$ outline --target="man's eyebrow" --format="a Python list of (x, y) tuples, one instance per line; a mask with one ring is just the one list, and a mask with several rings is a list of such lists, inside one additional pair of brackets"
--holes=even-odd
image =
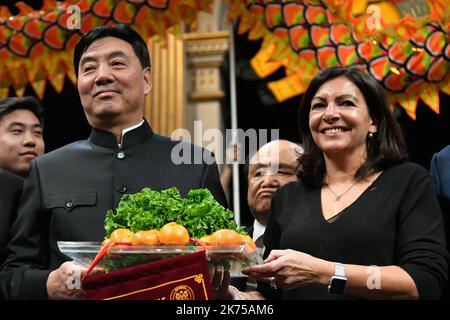
[(79, 64), (81, 66), (86, 63), (89, 62), (94, 62), (98, 60), (95, 57), (91, 56), (84, 56), (81, 60)]
[[(9, 124), (9, 128), (16, 126), (22, 127), (26, 127), (27, 125), (26, 123), (18, 122), (13, 122)], [(32, 122), (31, 127), (36, 128), (42, 128), (42, 125), (39, 123), (33, 123)]]
[[(128, 58), (128, 57), (123, 51), (117, 50), (109, 53), (107, 57), (110, 59), (117, 57), (119, 57)], [(96, 57), (87, 55), (82, 58), (80, 62), (80, 66), (88, 62), (96, 62), (98, 59)]]
[(264, 164), (259, 162), (255, 164), (250, 164), (249, 166), (249, 170), (250, 168), (253, 172), (253, 170), (257, 170), (261, 168), (262, 167), (268, 166), (266, 165), (268, 164)]
[(280, 168), (292, 168), (292, 164), (284, 162), (280, 162), (279, 165)]
[(16, 126), (25, 127), (25, 124), (20, 122), (14, 122), (10, 123), (8, 127), (10, 128)]
[(117, 50), (118, 51), (114, 51), (108, 54), (108, 58), (110, 59), (112, 58), (119, 57), (128, 58), (128, 57), (123, 51)]

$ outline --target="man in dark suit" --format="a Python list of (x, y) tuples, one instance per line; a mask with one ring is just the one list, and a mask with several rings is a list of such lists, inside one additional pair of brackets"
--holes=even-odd
[[(444, 215), (444, 219), (446, 227), (447, 247), (450, 243), (450, 145), (433, 155), (430, 166), (430, 174), (433, 180), (442, 211)], [(447, 286), (442, 295), (441, 299), (450, 300), (450, 282), (448, 282)], [(448, 276), (450, 280), (450, 268)]]
[(441, 150), (441, 151), (433, 155), (431, 162), (430, 169), (430, 174), (433, 178), (436, 190), (437, 195), (445, 198), (450, 199), (450, 145)]
[(0, 266), (3, 262), (6, 254), (6, 246), (9, 241), (9, 234), (10, 228), (17, 215), (17, 205), (22, 192), (23, 182), (22, 178), (0, 168)]
[[(128, 25), (105, 26), (94, 29), (84, 35), (75, 47), (74, 56), (74, 65), (78, 81), (78, 90), (87, 119), (93, 129), (87, 141), (79, 141), (49, 153), (32, 162), (30, 174), (24, 185), (24, 190), (16, 222), (12, 228), (12, 239), (9, 245), (9, 255), (0, 274), (0, 288), (8, 299), (74, 299), (83, 297), (84, 290), (67, 285), (73, 272), (81, 272), (72, 262), (63, 262), (67, 259), (59, 252), (56, 241), (101, 241), (104, 237), (104, 221), (106, 210), (116, 208), (123, 194), (139, 192), (143, 188), (163, 189), (176, 186), (184, 196), (193, 188), (208, 188), (221, 204), (227, 205), (216, 164), (209, 159), (199, 164), (179, 164), (179, 159), (172, 152), (177, 143), (154, 133), (143, 117), (145, 95), (150, 93), (152, 86), (149, 54), (144, 40)], [(205, 152), (200, 148), (189, 145), (193, 154)]]

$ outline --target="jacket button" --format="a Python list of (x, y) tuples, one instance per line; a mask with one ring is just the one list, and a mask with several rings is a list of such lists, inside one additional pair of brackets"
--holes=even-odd
[(125, 158), (125, 154), (122, 150), (121, 152), (118, 152), (116, 156), (119, 160), (124, 159)]
[(125, 186), (119, 186), (115, 189), (120, 193), (126, 193), (127, 189)]
[(72, 208), (73, 207), (73, 203), (70, 199), (68, 202), (67, 200), (66, 207), (68, 208)]

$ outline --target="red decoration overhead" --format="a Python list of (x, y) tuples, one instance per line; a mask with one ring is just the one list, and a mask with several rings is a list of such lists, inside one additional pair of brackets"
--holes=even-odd
[(75, 75), (72, 64), (73, 48), (82, 34), (97, 26), (121, 23), (131, 24), (145, 39), (156, 34), (163, 35), (168, 28), (175, 27), (181, 22), (192, 23), (195, 19), (198, 11), (208, 9), (212, 1), (208, 0), (92, 0), (68, 1), (44, 0), (44, 4), (41, 10), (35, 10), (24, 3), (20, 2), (15, 5), (21, 11), (17, 16), (13, 16), (5, 6), (0, 6), (0, 96), (6, 96), (11, 85), (18, 95), (22, 95), (27, 84), (30, 83), (38, 96), (42, 98), (45, 90), (46, 79), (50, 82), (57, 92), (61, 92), (66, 74), (75, 83)]
[(229, 16), (233, 19), (239, 19), (238, 32), (247, 33), (250, 39), (263, 38), (263, 43), (259, 53), (252, 59), (252, 66), (262, 79), (284, 65), (286, 72), (286, 78), (268, 84), (269, 89), (280, 102), (304, 92), (311, 79), (322, 69), (334, 66), (361, 65), (386, 89), (392, 105), (399, 103), (414, 120), (418, 99), (422, 99), (433, 111), (439, 113), (439, 90), (450, 95), (450, 36), (450, 12), (441, 0), (428, 1), (430, 13), (423, 18), (413, 18), (408, 14), (398, 22), (387, 24), (381, 18), (370, 13), (355, 18), (351, 12), (353, 4), (352, 0), (285, 0), (281, 1), (267, 0), (230, 0)]
[[(444, 3), (449, 0), (428, 0), (429, 13), (421, 18), (414, 18), (407, 14), (399, 21), (389, 24), (382, 21), (373, 21), (374, 16), (369, 13), (358, 17), (352, 15), (353, 2), (349, 0), (228, 0), (230, 18), (239, 20), (239, 33), (248, 33), (250, 39), (264, 39), (260, 52), (252, 59), (252, 66), (261, 77), (265, 77), (281, 67), (285, 67), (286, 78), (267, 84), (279, 102), (303, 93), (310, 81), (321, 69), (338, 65), (361, 65), (384, 86), (392, 104), (399, 103), (414, 120), (418, 99), (422, 99), (433, 111), (439, 113), (439, 90), (450, 95), (450, 36), (450, 12)], [(6, 7), (0, 7), (0, 96), (5, 96), (12, 85), (18, 95), (22, 95), (27, 84), (31, 85), (39, 97), (43, 96), (47, 79), (58, 92), (62, 90), (66, 75), (75, 83), (75, 75), (72, 65), (73, 47), (83, 33), (99, 25), (125, 23), (133, 25), (144, 38), (157, 34), (164, 34), (167, 29), (182, 22), (192, 23), (198, 11), (207, 9), (213, 0), (87, 0), (58, 2), (54, 0), (44, 0), (44, 6), (39, 10), (34, 10), (23, 3), (15, 4), (21, 10), (19, 15), (13, 17)], [(404, 6), (407, 0), (391, 2)], [(73, 28), (79, 23), (80, 29)]]

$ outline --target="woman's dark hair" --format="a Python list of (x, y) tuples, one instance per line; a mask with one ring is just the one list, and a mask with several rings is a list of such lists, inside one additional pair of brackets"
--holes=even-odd
[(127, 42), (132, 46), (135, 53), (138, 58), (143, 69), (150, 66), (150, 59), (148, 49), (146, 43), (138, 33), (126, 24), (118, 24), (113, 26), (102, 26), (95, 28), (83, 35), (76, 45), (74, 52), (74, 67), (77, 78), (78, 76), (78, 69), (81, 57), (91, 44), (97, 40), (106, 37), (113, 37), (118, 38)]
[(367, 159), (360, 167), (355, 174), (355, 179), (364, 179), (375, 171), (380, 171), (394, 164), (404, 162), (407, 158), (407, 150), (400, 126), (394, 118), (390, 110), (388, 101), (382, 88), (374, 78), (356, 66), (351, 67), (335, 67), (323, 70), (312, 80), (301, 101), (298, 116), (298, 123), (301, 137), (303, 141), (304, 153), (298, 160), (301, 167), (298, 177), (309, 187), (320, 187), (324, 185), (325, 163), (323, 154), (313, 140), (309, 125), (309, 117), (311, 106), (311, 102), (319, 88), (326, 82), (339, 77), (345, 77), (358, 87), (363, 95), (368, 108), (369, 114), (377, 128), (377, 132), (373, 134), (372, 138), (366, 137)]

